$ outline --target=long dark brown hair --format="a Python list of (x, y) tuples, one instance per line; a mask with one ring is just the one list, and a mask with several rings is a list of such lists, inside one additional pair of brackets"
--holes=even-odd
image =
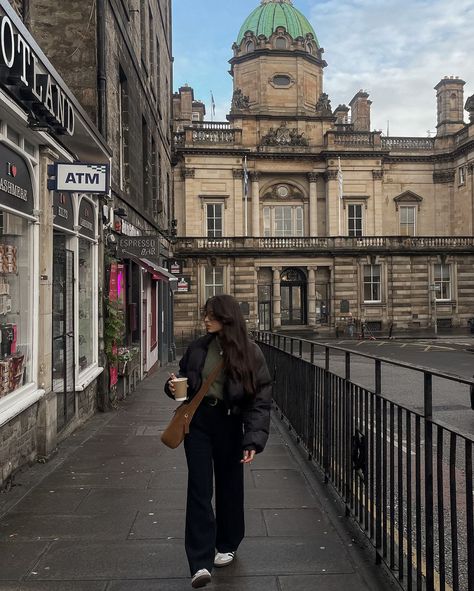
[(246, 324), (239, 305), (235, 298), (226, 294), (210, 297), (205, 304), (203, 312), (218, 320), (223, 326), (218, 336), (223, 352), (224, 366), (229, 376), (233, 379), (241, 382), (247, 394), (254, 394), (256, 390), (255, 365), (255, 359), (251, 349), (251, 342), (248, 336)]

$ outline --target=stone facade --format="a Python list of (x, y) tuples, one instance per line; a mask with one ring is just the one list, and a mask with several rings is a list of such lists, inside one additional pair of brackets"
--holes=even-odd
[[(430, 328), (437, 320), (439, 325), (466, 326), (466, 320), (474, 314), (470, 265), (474, 262), (474, 189), (472, 169), (474, 158), (474, 125), (463, 123), (463, 80), (445, 77), (436, 87), (438, 106), (438, 131), (436, 137), (385, 137), (371, 130), (369, 93), (359, 90), (350, 102), (333, 111), (323, 87), (323, 50), (304, 46), (279, 26), (267, 39), (247, 31), (230, 61), (234, 84), (234, 96), (227, 124), (180, 118), (175, 124), (175, 198), (179, 240), (174, 253), (184, 261), (184, 274), (191, 276), (191, 292), (176, 295), (176, 328), (179, 333), (195, 331), (200, 326), (199, 311), (208, 296), (221, 290), (235, 295), (242, 305), (250, 328), (330, 330), (349, 318), (382, 330), (394, 325), (397, 329)], [(186, 95), (181, 88), (173, 100), (179, 112)]]

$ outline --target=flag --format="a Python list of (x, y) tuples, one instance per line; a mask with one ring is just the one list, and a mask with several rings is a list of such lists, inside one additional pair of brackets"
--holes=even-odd
[(243, 169), (244, 189), (244, 194), (246, 198), (248, 195), (248, 180), (249, 176), (248, 175), (247, 160), (247, 156), (244, 157)]
[(212, 91), (211, 92), (211, 111), (213, 118), (215, 115), (215, 103)]
[(341, 199), (342, 201), (343, 195), (343, 177), (341, 165), (340, 157), (338, 157), (338, 170), (337, 174), (338, 188), (338, 193), (339, 199)]

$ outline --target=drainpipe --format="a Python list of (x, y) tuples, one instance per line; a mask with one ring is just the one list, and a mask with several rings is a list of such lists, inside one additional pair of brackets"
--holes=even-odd
[(106, 127), (107, 121), (106, 112), (106, 17), (105, 4), (106, 0), (97, 0), (97, 82), (98, 104), (98, 111), (97, 122), (100, 133), (106, 138)]

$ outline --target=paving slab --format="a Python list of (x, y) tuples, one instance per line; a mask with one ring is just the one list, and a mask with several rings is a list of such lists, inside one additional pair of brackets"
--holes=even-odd
[[(258, 577), (238, 577), (234, 582), (223, 578), (217, 571), (212, 578), (212, 584), (206, 588), (210, 591), (214, 589), (220, 591), (282, 591), (278, 586), (276, 577), (270, 577), (266, 576)], [(188, 591), (190, 587), (188, 578), (184, 579), (160, 580), (152, 580), (148, 581), (138, 580), (123, 582), (113, 582), (109, 584), (106, 591)], [(310, 591), (309, 587), (303, 591)]]
[(297, 469), (284, 469), (280, 470), (270, 469), (260, 469), (255, 466), (251, 471), (251, 475), (256, 488), (274, 488), (279, 490), (284, 489), (307, 488), (308, 484), (303, 475)]
[(336, 535), (330, 526), (330, 522), (324, 512), (318, 508), (306, 509), (267, 509), (263, 511), (263, 515), (267, 531), (269, 536), (278, 536), (295, 537), (306, 536), (311, 537), (316, 534), (326, 536), (329, 534)]
[(346, 575), (335, 574), (313, 575), (305, 575), (279, 576), (278, 578), (280, 591), (314, 591), (318, 590), (331, 591), (360, 591), (369, 588), (367, 581), (357, 573), (344, 574)]
[(96, 539), (109, 540), (119, 539), (126, 540), (137, 514), (133, 508), (119, 513), (109, 514), (98, 521), (95, 515), (50, 514), (42, 515), (27, 513), (9, 513), (0, 520), (0, 541), (20, 542), (34, 539), (49, 540), (92, 540)]
[(36, 488), (34, 495), (29, 494), (23, 498), (15, 509), (25, 513), (48, 514), (65, 514), (74, 512), (75, 510), (87, 496), (90, 492), (88, 488), (73, 490), (65, 490), (48, 487), (46, 488)]
[(30, 541), (17, 543), (5, 542), (0, 542), (0, 581), (8, 581), (21, 579), (33, 569), (36, 562), (40, 557), (42, 553), (46, 551), (48, 544), (43, 542), (37, 542)]
[(183, 577), (188, 577), (189, 573), (182, 540), (156, 540), (148, 542), (140, 541), (132, 541), (108, 543), (60, 542), (53, 543), (34, 566), (34, 570), (38, 575), (29, 574), (27, 580), (96, 580), (164, 578)]
[(0, 587), (0, 591), (106, 591), (107, 583), (103, 581), (96, 582), (92, 581), (76, 582), (72, 581), (62, 582), (47, 582), (23, 581), (20, 583), (2, 583)]

